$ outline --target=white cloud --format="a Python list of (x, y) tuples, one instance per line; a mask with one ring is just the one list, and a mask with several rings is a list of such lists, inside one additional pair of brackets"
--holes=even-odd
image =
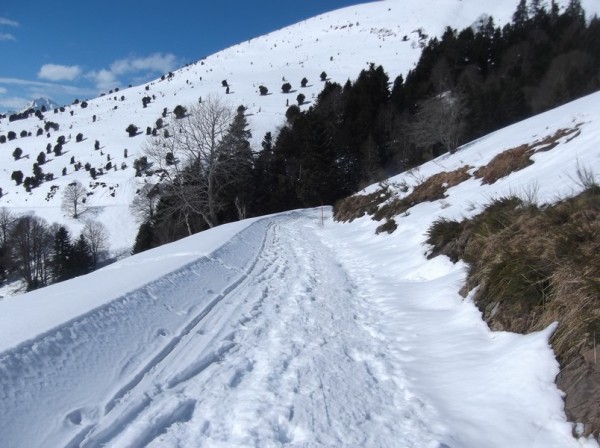
[(0, 41), (16, 41), (16, 39), (13, 34), (7, 33), (0, 33)]
[(18, 85), (22, 85), (47, 86), (48, 86), (52, 84), (42, 82), (26, 80), (17, 78), (4, 78), (0, 77), (0, 84)]
[(111, 65), (110, 70), (116, 75), (120, 75), (128, 73), (145, 72), (162, 73), (166, 73), (176, 68), (177, 66), (177, 57), (171, 54), (156, 53), (149, 56), (141, 58), (134, 58), (132, 57), (115, 61)]
[[(8, 19), (3, 17), (0, 17), (0, 26), (7, 26), (18, 27), (19, 23), (13, 20)], [(0, 32), (0, 42), (5, 41), (16, 41), (16, 39), (14, 35), (10, 33)]]
[(38, 77), (42, 79), (46, 79), (52, 81), (61, 81), (66, 80), (71, 81), (75, 79), (81, 75), (81, 68), (76, 65), (72, 66), (68, 66), (55, 64), (44, 64), (38, 73)]
[(15, 97), (5, 97), (7, 98), (0, 97), (0, 111), (12, 111), (22, 109), (24, 105), (28, 103), (29, 99), (23, 97), (19, 97), (13, 96)]
[[(4, 78), (0, 77), (0, 85), (16, 86), (15, 88), (7, 89), (0, 86), (6, 93), (11, 92), (16, 97), (13, 92), (17, 91), (19, 95), (28, 99), (25, 101), (29, 101), (33, 98), (41, 96), (46, 96), (52, 98), (56, 98), (56, 96), (69, 96), (74, 97), (91, 96), (96, 93), (95, 89), (91, 89), (87, 87), (83, 87), (45, 82), (27, 80), (16, 78)], [(1, 98), (0, 104), (7, 104), (7, 98)], [(21, 103), (17, 108), (21, 107), (26, 103)], [(23, 98), (17, 98), (19, 101)], [(16, 100), (11, 103), (16, 103)]]
[(95, 83), (96, 87), (101, 90), (109, 90), (120, 86), (119, 76), (137, 74), (133, 79), (147, 79), (149, 74), (153, 74), (158, 73), (163, 74), (176, 69), (179, 62), (176, 56), (171, 54), (156, 53), (146, 57), (131, 57), (114, 61), (108, 69), (103, 69), (86, 73), (85, 77), (91, 80)]
[(13, 20), (2, 17), (0, 17), (0, 25), (16, 27), (20, 26), (19, 25), (19, 23)]
[(101, 70), (88, 72), (85, 77), (93, 81), (98, 89), (103, 90), (112, 89), (118, 86), (119, 82), (116, 75), (111, 71), (104, 69)]

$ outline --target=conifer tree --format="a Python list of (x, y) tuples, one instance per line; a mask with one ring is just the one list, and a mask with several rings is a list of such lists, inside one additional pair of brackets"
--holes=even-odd
[(76, 240), (73, 246), (71, 259), (72, 273), (73, 276), (77, 276), (84, 275), (92, 271), (94, 267), (93, 257), (89, 246), (83, 234)]
[(52, 251), (51, 264), (52, 274), (54, 281), (62, 281), (72, 277), (73, 266), (72, 255), (73, 248), (68, 230), (64, 226), (60, 226), (54, 234), (53, 253)]
[(151, 222), (148, 221), (141, 224), (138, 231), (132, 251), (133, 255), (139, 253), (154, 247), (153, 243), (154, 241), (154, 233), (153, 226)]
[(248, 123), (245, 114), (245, 106), (239, 106), (227, 133), (224, 137), (222, 142), (223, 150), (228, 154), (228, 158), (235, 167), (235, 171), (228, 167), (218, 175), (218, 182), (228, 186), (223, 190), (224, 202), (235, 206), (236, 215), (234, 219), (243, 219), (247, 217), (249, 207), (253, 196), (252, 180), (253, 176), (253, 153), (251, 149), (250, 142), (252, 135), (248, 127)]
[(529, 15), (526, 0), (520, 0), (518, 4), (517, 8), (514, 14), (513, 13), (512, 21), (515, 26), (519, 28), (523, 28), (529, 20)]

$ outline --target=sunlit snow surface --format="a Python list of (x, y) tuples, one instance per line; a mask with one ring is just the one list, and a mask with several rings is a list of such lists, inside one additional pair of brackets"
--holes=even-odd
[[(490, 135), (390, 181), (400, 197), (402, 185), (413, 186), (433, 174), (471, 164), (473, 171), (502, 150), (545, 138), (561, 128), (579, 127), (580, 135), (534, 157), (535, 164), (486, 187), (473, 178), (449, 190), (446, 199), (416, 206), (398, 220), (395, 234), (375, 236), (377, 223), (366, 217), (345, 225), (332, 222), (330, 208), (294, 212), (230, 224), (124, 260), (87, 276), (0, 301), (0, 447), (279, 447), (561, 447), (598, 446), (594, 441), (574, 439), (563, 412), (561, 394), (553, 383), (559, 367), (547, 342), (552, 329), (526, 336), (488, 331), (474, 305), (457, 294), (465, 278), (464, 266), (442, 257), (426, 260), (425, 231), (437, 217), (461, 218), (475, 215), (492, 199), (507, 194), (535, 195), (541, 204), (580, 192), (576, 172), (579, 165), (600, 177), (600, 93)], [(419, 56), (418, 26), (428, 35), (439, 34), (445, 25), (467, 26), (487, 12), (503, 23), (511, 17), (516, 1), (429, 0), (420, 2), (386, 1), (340, 10), (231, 48), (177, 72), (172, 81), (160, 81), (89, 101), (88, 109), (73, 107), (74, 115), (46, 113), (46, 118), (62, 125), (51, 137), (28, 137), (0, 146), (0, 206), (67, 223), (75, 234), (82, 224), (62, 217), (59, 194), (45, 200), (50, 187), (80, 179), (89, 187), (89, 174), (71, 171), (69, 157), (98, 166), (106, 164), (108, 152), (119, 167), (124, 160), (130, 168), (105, 174), (90, 200), (96, 218), (109, 227), (113, 252), (131, 246), (137, 225), (128, 215), (128, 205), (145, 180), (132, 177), (131, 164), (141, 153), (144, 136), (129, 138), (123, 129), (132, 121), (142, 129), (153, 124), (164, 108), (197, 101), (199, 97), (222, 91), (221, 79), (229, 80), (231, 105), (246, 104), (256, 142), (282, 122), (287, 97), (278, 91), (284, 76), (296, 90), (303, 75), (310, 79), (305, 95), (310, 102), (322, 88), (318, 75), (324, 69), (332, 80), (343, 83), (372, 62), (383, 64), (392, 78), (410, 69)], [(29, 172), (36, 155), (60, 135), (71, 135), (65, 155), (48, 162), (43, 171), (58, 173), (67, 165), (69, 174), (27, 194), (9, 178), (15, 168)], [(12, 123), (2, 120), (0, 132), (38, 129), (37, 118)], [(13, 162), (11, 153), (19, 145), (31, 158)], [(262, 98), (257, 93), (258, 85), (266, 84), (273, 94)], [(140, 98), (154, 94), (158, 98), (144, 110)], [(94, 139), (100, 140), (103, 154), (93, 150)], [(79, 131), (87, 140), (74, 142)], [(583, 6), (599, 8), (595, 0)]]
[(414, 206), (406, 216), (397, 217), (398, 228), (393, 235), (374, 235), (377, 223), (365, 217), (348, 224), (333, 223), (330, 208), (298, 211), (226, 225), (124, 260), (89, 275), (0, 302), (0, 439), (5, 447), (143, 447), (333, 446), (338, 447), (557, 447), (598, 446), (593, 440), (575, 439), (563, 413), (561, 393), (553, 383), (559, 367), (547, 342), (553, 328), (525, 336), (488, 330), (475, 306), (457, 294), (465, 279), (465, 266), (442, 257), (426, 260), (425, 231), (437, 217), (459, 218), (477, 213), (487, 201), (506, 194), (536, 191), (540, 203), (580, 192), (576, 167), (600, 174), (600, 93), (494, 133), (392, 180), (392, 185), (412, 185), (436, 172), (486, 164), (497, 152), (553, 134), (558, 129), (579, 126), (579, 135), (535, 156), (535, 164), (483, 188), (475, 178), (450, 189), (446, 199)]

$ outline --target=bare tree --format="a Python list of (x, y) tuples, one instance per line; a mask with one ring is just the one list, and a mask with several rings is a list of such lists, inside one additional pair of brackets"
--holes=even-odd
[(94, 267), (96, 267), (100, 258), (101, 253), (107, 249), (107, 244), (109, 237), (109, 233), (105, 226), (100, 221), (87, 220), (82, 231), (82, 234), (89, 246), (92, 256)]
[(131, 212), (140, 223), (149, 222), (153, 220), (154, 218), (159, 199), (159, 185), (145, 184), (133, 200), (130, 206)]
[(63, 212), (77, 220), (81, 214), (85, 213), (88, 209), (86, 205), (87, 191), (79, 181), (75, 181), (67, 185), (63, 194), (61, 209)]
[[(224, 205), (220, 199), (220, 194), (234, 178), (236, 170), (234, 154), (223, 146), (223, 141), (234, 116), (232, 108), (226, 105), (217, 96), (210, 96), (201, 103), (188, 106), (188, 115), (181, 119), (169, 118), (168, 125), (172, 131), (168, 137), (161, 135), (149, 139), (143, 150), (156, 166), (164, 171), (168, 185), (167, 194), (172, 195), (175, 200), (171, 202), (174, 208), (173, 213), (180, 213), (184, 218), (188, 233), (192, 234), (189, 216), (198, 214), (210, 228), (218, 224), (218, 213)], [(168, 152), (173, 154), (167, 159)]]
[(19, 218), (11, 210), (3, 206), (0, 210), (0, 246), (4, 246), (7, 244), (10, 234), (15, 222)]
[(410, 127), (409, 132), (412, 139), (417, 147), (424, 148), (429, 148), (440, 143), (449, 153), (454, 153), (464, 135), (466, 123), (464, 118), (465, 114), (465, 105), (463, 100), (458, 96), (450, 92), (446, 92), (423, 101), (420, 105), (415, 120)]
[(18, 216), (5, 207), (1, 207), (0, 210), (0, 280), (4, 279), (11, 266), (10, 245), (10, 237)]
[(18, 219), (11, 234), (11, 241), (12, 255), (15, 268), (27, 283), (29, 290), (38, 288), (47, 284), (50, 274), (50, 263), (53, 239), (47, 222), (41, 218), (34, 216), (23, 216)]

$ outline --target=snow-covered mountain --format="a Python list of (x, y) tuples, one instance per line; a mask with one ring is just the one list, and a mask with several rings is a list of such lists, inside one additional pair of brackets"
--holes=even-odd
[[(133, 161), (142, 154), (146, 127), (153, 127), (165, 108), (170, 112), (177, 106), (195, 103), (211, 94), (222, 95), (233, 107), (245, 104), (256, 150), (266, 131), (275, 132), (283, 122), (288, 103), (293, 104), (298, 93), (302, 92), (307, 100), (301, 108), (307, 108), (324, 85), (318, 76), (325, 70), (328, 79), (344, 84), (347, 79), (353, 79), (372, 62), (383, 66), (392, 80), (399, 74), (405, 74), (418, 60), (422, 44), (430, 37), (441, 34), (445, 26), (463, 27), (478, 23), (489, 14), (500, 24), (509, 21), (516, 6), (514, 0), (430, 0), (419, 2), (400, 0), (385, 0), (337, 10), (234, 46), (173, 72), (173, 76), (125, 89), (114, 89), (97, 98), (88, 99), (83, 109), (83, 99), (55, 115), (51, 109), (44, 116), (44, 121), (32, 115), (29, 119), (10, 122), (6, 119), (0, 121), (0, 136), (15, 132), (17, 139), (0, 145), (0, 187), (3, 193), (0, 204), (21, 213), (32, 212), (50, 221), (67, 224), (75, 236), (81, 228), (82, 223), (65, 217), (59, 208), (65, 185), (80, 180), (92, 194), (88, 199), (96, 212), (95, 218), (109, 228), (112, 253), (125, 253), (132, 247), (138, 226), (128, 209), (137, 191), (151, 179), (134, 177)], [(63, 156), (51, 156), (43, 166), (44, 173), (53, 173), (54, 179), (27, 193), (11, 179), (12, 172), (20, 169), (26, 177), (32, 173), (32, 165), (38, 154), (62, 135), (67, 139)], [(87, 163), (104, 172), (95, 182), (85, 170), (76, 171), (69, 160), (74, 157), (75, 162)], [(135, 124), (143, 132), (131, 139), (125, 131), (129, 124)], [(60, 129), (37, 134), (46, 121), (58, 124)], [(292, 86), (292, 94), (283, 94), (280, 88), (285, 78)], [(587, 0), (582, 4), (591, 11), (599, 9), (595, 1)], [(23, 156), (15, 161), (12, 154), (17, 146), (23, 150)], [(258, 88), (261, 84), (269, 88), (269, 95), (260, 96)], [(144, 109), (141, 99), (149, 95), (153, 100)], [(299, 86), (303, 76), (309, 81), (305, 89)], [(224, 79), (229, 83), (229, 94), (225, 96)], [(80, 132), (84, 140), (78, 144), (75, 139)], [(113, 169), (105, 170), (109, 156)], [(94, 150), (95, 140), (100, 142), (100, 150)]]
[(22, 112), (30, 109), (39, 110), (45, 109), (47, 111), (52, 111), (61, 106), (53, 100), (49, 98), (45, 97), (40, 97), (33, 100), (25, 107), (20, 111)]
[(600, 96), (599, 92), (484, 137), (389, 181), (399, 197), (431, 175), (468, 166), (472, 173), (502, 151), (526, 144), (538, 144), (558, 130), (577, 129), (557, 139), (552, 149), (533, 155), (534, 164), (485, 186), (475, 176), (447, 190), (445, 198), (416, 205), (397, 218), (399, 229), (391, 235), (374, 233), (379, 223), (366, 216), (349, 224), (333, 223), (330, 208), (297, 211), (225, 225), (117, 262), (90, 274), (0, 302), (0, 441), (8, 447), (143, 447), (207, 446), (214, 447), (278, 446), (403, 447), (599, 447), (593, 439), (574, 439), (563, 411), (562, 395), (553, 382), (560, 368), (547, 341), (555, 326), (527, 336), (489, 330), (474, 304), (458, 295), (466, 276), (465, 265), (441, 256), (427, 260), (426, 229), (439, 217), (454, 219), (476, 215), (492, 198), (535, 191), (540, 204), (580, 192), (577, 170), (581, 166), (600, 178)]
[(4, 114), (8, 116), (14, 113), (23, 113), (32, 109), (35, 111), (44, 109), (51, 112), (56, 108), (58, 108), (61, 106), (53, 100), (49, 98), (45, 97), (40, 97), (31, 101), (24, 105), (21, 109), (17, 111), (12, 111), (14, 110), (4, 112)]
[[(553, 327), (527, 336), (489, 331), (475, 305), (458, 294), (465, 281), (465, 265), (440, 257), (427, 260), (424, 234), (435, 219), (471, 217), (494, 197), (533, 192), (541, 204), (580, 192), (577, 170), (581, 167), (600, 177), (600, 97), (597, 93), (494, 133), (390, 180), (394, 195), (401, 197), (431, 175), (464, 167), (473, 172), (504, 150), (541, 141), (561, 129), (575, 130), (557, 140), (553, 149), (533, 155), (534, 164), (485, 186), (475, 176), (447, 190), (445, 199), (418, 204), (396, 219), (400, 229), (391, 235), (374, 233), (378, 223), (365, 216), (349, 224), (333, 223), (330, 208), (296, 211), (229, 224), (119, 261), (88, 275), (0, 301), (0, 445), (10, 447), (165, 447), (186, 446), (233, 447), (259, 446), (422, 447), (599, 447), (595, 440), (573, 437), (574, 425), (566, 421), (561, 394), (553, 382), (560, 369), (548, 342)], [(284, 77), (300, 92), (299, 79), (307, 76), (306, 98), (319, 94), (321, 71), (338, 83), (354, 77), (370, 62), (382, 63), (391, 78), (409, 69), (418, 59), (421, 36), (438, 34), (448, 24), (458, 27), (476, 23), (485, 12), (504, 22), (516, 7), (512, 1), (431, 0), (416, 2), (386, 0), (336, 11), (227, 49), (146, 85), (116, 91), (44, 116), (61, 127), (37, 137), (39, 118), (0, 123), (0, 133), (33, 133), (0, 146), (0, 206), (66, 223), (76, 232), (82, 225), (61, 215), (60, 189), (77, 178), (89, 187), (97, 218), (110, 227), (112, 250), (130, 247), (137, 228), (127, 209), (136, 192), (148, 179), (133, 177), (132, 160), (140, 155), (145, 136), (128, 137), (125, 129), (131, 122), (142, 129), (153, 125), (165, 107), (169, 110), (214, 93), (225, 94), (221, 81), (228, 80), (231, 105), (246, 104), (255, 139), (281, 124), (288, 96), (278, 92)], [(13, 170), (29, 171), (37, 154), (61, 135), (68, 137), (64, 155), (49, 160), (43, 168), (57, 177), (28, 194), (9, 179)], [(93, 183), (86, 171), (73, 171), (69, 158), (104, 168), (108, 154), (115, 165), (128, 164), (127, 169), (110, 170)], [(256, 90), (261, 83), (273, 94), (261, 97)], [(11, 155), (16, 146), (25, 154), (16, 162)], [(145, 109), (141, 99), (147, 95), (156, 97)]]

